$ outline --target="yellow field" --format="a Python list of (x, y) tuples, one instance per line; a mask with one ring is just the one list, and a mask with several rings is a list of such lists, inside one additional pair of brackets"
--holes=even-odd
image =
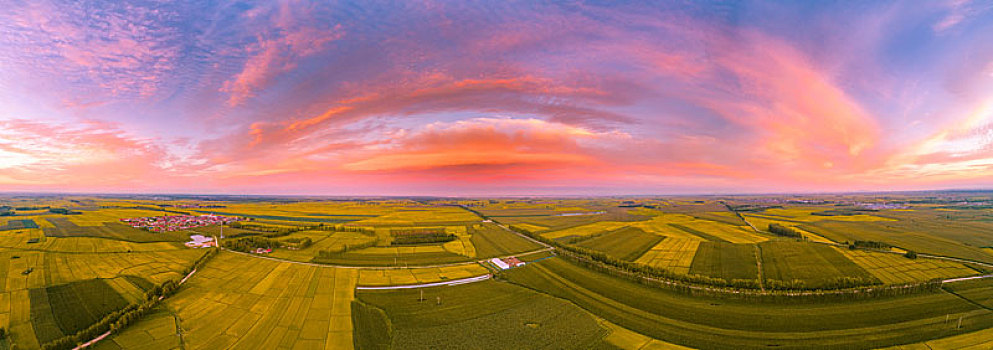
[[(136, 300), (142, 296), (143, 292), (137, 290), (130, 283), (119, 280), (118, 276), (131, 275), (143, 277), (154, 283), (160, 283), (170, 279), (177, 279), (181, 277), (180, 272), (204, 252), (193, 250), (173, 250), (161, 252), (123, 253), (54, 253), (38, 251), (8, 251), (0, 252), (0, 327), (5, 327), (13, 333), (22, 348), (39, 348), (30, 320), (30, 300), (27, 290), (93, 278), (108, 278), (111, 286), (122, 293), (127, 299)], [(26, 275), (22, 273), (32, 267), (32, 272)]]
[(472, 258), (477, 256), (475, 246), (471, 242), (471, 236), (466, 234), (461, 234), (458, 239), (453, 241), (447, 242), (442, 245), (443, 249), (452, 253)]
[(936, 259), (919, 258), (912, 260), (896, 254), (882, 253), (876, 253), (859, 250), (851, 250), (846, 248), (834, 247), (841, 253), (886, 284), (893, 284), (926, 281), (937, 278), (950, 278), (968, 276), (978, 273), (960, 263)]
[(701, 241), (696, 240), (673, 238), (666, 238), (635, 261), (639, 263), (655, 267), (664, 268), (673, 272), (683, 274), (688, 274), (690, 266)]
[(185, 348), (294, 349), (352, 349), (352, 328), (350, 308), (358, 275), (355, 269), (338, 269), (272, 261), (228, 253), (221, 253), (188, 282), (180, 292), (166, 301), (166, 305), (180, 318)]
[(597, 222), (561, 230), (544, 233), (541, 235), (550, 239), (555, 239), (570, 236), (588, 236), (606, 231), (622, 228), (630, 225), (632, 223), (624, 222), (605, 221), (603, 222)]
[(353, 232), (306, 231), (300, 232), (296, 232), (287, 237), (301, 238), (304, 237), (311, 238), (313, 243), (310, 247), (300, 250), (278, 249), (274, 250), (270, 255), (274, 257), (290, 260), (307, 262), (316, 256), (320, 250), (330, 250), (339, 249), (346, 245), (352, 246), (372, 241), (376, 238), (359, 233)]
[(633, 222), (624, 222), (608, 221), (598, 222), (557, 231), (542, 233), (544, 237), (552, 239), (570, 236), (586, 236), (630, 226), (642, 229), (646, 232), (668, 237), (692, 240), (705, 240), (707, 239), (672, 226), (669, 224), (678, 224), (722, 239), (734, 243), (754, 243), (766, 241), (767, 237), (755, 233), (746, 226), (737, 226), (709, 220), (702, 220), (688, 215), (667, 213), (661, 215), (657, 215), (648, 220)]
[(779, 224), (786, 227), (791, 227), (800, 232), (809, 241), (827, 243), (835, 243), (835, 242), (814, 233), (796, 227), (797, 223), (788, 221), (772, 219), (773, 218), (747, 214), (743, 214), (743, 217), (750, 223), (758, 229), (763, 231), (767, 231), (770, 224)]
[(175, 317), (167, 311), (163, 309), (143, 316), (138, 322), (124, 329), (119, 333), (96, 344), (93, 349), (97, 350), (136, 349), (142, 350), (173, 349), (180, 349), (180, 341), (176, 327), (177, 321)]
[(610, 332), (604, 339), (609, 343), (621, 349), (630, 350), (692, 350), (690, 348), (658, 340), (627, 329), (605, 320), (599, 319), (601, 325), (610, 330)]
[[(824, 208), (772, 208), (759, 213), (749, 215), (766, 216), (783, 216), (796, 221), (811, 222), (828, 220), (837, 221), (850, 221), (855, 222), (878, 221), (896, 221), (898, 220), (878, 216), (862, 214), (856, 215), (845, 215), (831, 216), (811, 215), (815, 212), (825, 211)], [(775, 219), (775, 217), (766, 217), (769, 219)]]
[(465, 265), (436, 268), (387, 269), (367, 269), (359, 270), (358, 277), (358, 285), (368, 286), (405, 285), (429, 283), (473, 277), (484, 275), (490, 273), (487, 269), (475, 263)]
[(384, 255), (389, 254), (396, 255), (422, 253), (429, 253), (444, 252), (445, 250), (442, 246), (432, 245), (428, 245), (424, 246), (378, 247), (372, 247), (351, 251), (349, 253), (360, 254)]
[(482, 221), (479, 217), (474, 214), (460, 208), (450, 207), (445, 207), (423, 206), (425, 207), (398, 208), (388, 213), (374, 218), (364, 219), (350, 223), (350, 225), (363, 226), (373, 225), (378, 226), (385, 225), (408, 226), (414, 225), (420, 222), (441, 222), (464, 221)]
[(548, 229), (548, 227), (537, 225), (525, 223), (516, 223), (512, 225), (526, 230), (532, 232), (537, 232), (542, 231)]
[(669, 237), (704, 240), (705, 239), (693, 234), (671, 226), (668, 224), (678, 224), (725, 240), (734, 243), (754, 243), (766, 241), (768, 238), (754, 233), (751, 229), (746, 226), (737, 226), (709, 220), (703, 220), (687, 215), (666, 213), (668, 214), (659, 215), (648, 221), (636, 222), (629, 226), (641, 228), (647, 232), (651, 232)]
[[(63, 217), (80, 226), (100, 226), (105, 223), (116, 222), (123, 218), (147, 217), (154, 216), (161, 216), (166, 214), (171, 215), (177, 215), (179, 214), (160, 211), (154, 211), (134, 209), (102, 209), (91, 211), (84, 211), (79, 215), (74, 215), (56, 216)], [(41, 221), (36, 219), (36, 222)]]

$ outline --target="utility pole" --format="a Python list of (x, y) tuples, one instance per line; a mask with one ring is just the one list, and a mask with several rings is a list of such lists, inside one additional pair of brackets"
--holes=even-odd
[(419, 301), (424, 301), (423, 289), (420, 289), (420, 294)]
[(439, 295), (437, 298), (437, 305), (441, 305), (441, 298)]
[(960, 316), (956, 329), (960, 329), (961, 327), (963, 316)]

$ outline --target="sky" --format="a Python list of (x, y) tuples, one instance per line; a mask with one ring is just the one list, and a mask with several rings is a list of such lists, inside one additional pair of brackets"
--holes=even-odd
[(352, 195), (568, 195), (825, 192), (993, 188), (993, 6), (990, 1), (673, 1), (669, 2), (403, 1), (212, 1), (208, 2), (0, 0), (0, 143), (0, 191), (53, 192)]

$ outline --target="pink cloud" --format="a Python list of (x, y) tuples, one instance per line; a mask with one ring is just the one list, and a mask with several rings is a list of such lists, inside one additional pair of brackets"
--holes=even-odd
[[(248, 57), (239, 73), (229, 80), (225, 81), (219, 91), (229, 93), (228, 105), (235, 106), (244, 103), (247, 99), (255, 96), (257, 92), (269, 86), (279, 75), (294, 70), (300, 60), (323, 51), (327, 43), (341, 39), (344, 35), (344, 30), (340, 24), (328, 30), (321, 29), (308, 25), (315, 19), (309, 18), (305, 8), (292, 5), (285, 1), (280, 3), (271, 24), (262, 24), (263, 30), (257, 34), (257, 41), (243, 50)], [(256, 12), (251, 12), (246, 17), (254, 19), (260, 15)]]

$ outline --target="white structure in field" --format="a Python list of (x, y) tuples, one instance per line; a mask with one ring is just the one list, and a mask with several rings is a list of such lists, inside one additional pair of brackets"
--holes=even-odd
[(489, 261), (499, 268), (504, 270), (525, 265), (525, 263), (515, 257), (510, 257), (502, 259), (498, 258), (494, 258)]
[(200, 235), (192, 235), (189, 237), (193, 240), (184, 244), (191, 248), (195, 248), (212, 247), (216, 246), (216, 242), (214, 242), (213, 238)]
[(491, 263), (503, 270), (509, 269), (510, 265), (502, 261), (502, 260), (498, 258), (494, 258), (490, 260)]

